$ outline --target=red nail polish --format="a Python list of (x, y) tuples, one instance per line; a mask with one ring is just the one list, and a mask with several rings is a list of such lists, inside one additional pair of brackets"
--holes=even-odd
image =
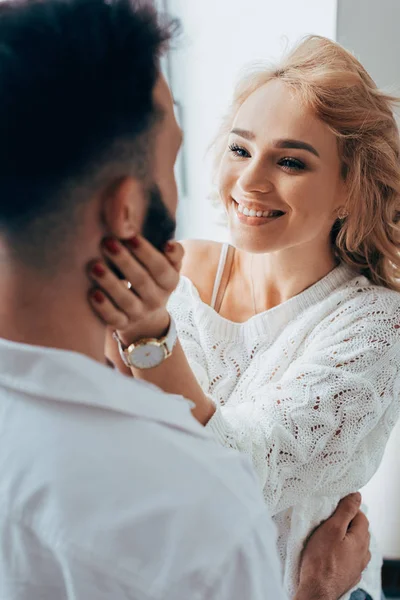
[(166, 243), (165, 247), (165, 251), (168, 252), (172, 252), (175, 248), (175, 243), (170, 241)]
[(100, 277), (104, 276), (106, 272), (104, 268), (100, 263), (96, 263), (92, 268), (92, 272), (95, 276)]
[(103, 293), (99, 290), (95, 290), (92, 295), (93, 299), (98, 303), (101, 304), (105, 301), (105, 297)]
[(111, 238), (106, 238), (104, 241), (104, 245), (109, 252), (114, 255), (119, 254), (120, 250), (120, 247), (118, 243), (115, 239)]
[(128, 244), (130, 245), (132, 249), (136, 249), (140, 246), (140, 242), (137, 236), (134, 236), (128, 240)]

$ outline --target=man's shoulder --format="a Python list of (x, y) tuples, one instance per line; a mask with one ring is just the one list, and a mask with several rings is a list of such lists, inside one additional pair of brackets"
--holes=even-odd
[[(228, 527), (227, 514), (235, 515), (234, 528), (247, 521), (253, 513), (262, 510), (262, 499), (254, 473), (248, 460), (235, 451), (230, 451), (217, 444), (210, 433), (192, 417), (189, 403), (182, 398), (168, 395), (154, 387), (133, 382), (129, 385), (116, 377), (115, 394), (124, 394), (133, 408), (129, 413), (116, 401), (115, 410), (103, 407), (53, 403), (30, 402), (27, 412), (31, 425), (11, 408), (9, 425), (3, 423), (8, 432), (0, 442), (0, 450), (14, 453), (12, 464), (0, 459), (0, 478), (9, 482), (8, 491), (11, 500), (11, 489), (20, 490), (13, 498), (13, 505), (20, 514), (31, 514), (39, 521), (51, 518), (60, 535), (66, 530), (70, 539), (92, 539), (101, 535), (113, 537), (117, 514), (118, 525), (138, 534), (150, 535), (144, 531), (147, 527), (157, 538), (157, 531), (151, 523), (159, 518), (160, 531), (179, 516), (179, 521), (187, 523), (180, 533), (183, 537), (200, 514), (205, 528), (209, 530)], [(61, 515), (64, 523), (57, 523), (56, 515)], [(13, 443), (13, 439), (23, 439), (23, 443)]]
[[(166, 557), (176, 557), (168, 570), (163, 570), (165, 580), (160, 585), (165, 587), (194, 571), (205, 574), (218, 562), (222, 563), (246, 534), (254, 528), (258, 517), (265, 509), (255, 476), (247, 460), (234, 451), (229, 451), (217, 445), (211, 435), (197, 424), (185, 408), (184, 401), (175, 400), (183, 410), (181, 419), (162, 419), (140, 418), (115, 411), (91, 411), (70, 405), (60, 418), (47, 410), (39, 442), (33, 433), (25, 436), (23, 449), (13, 455), (13, 460), (3, 481), (10, 481), (8, 503), (3, 495), (0, 505), (0, 512), (12, 511), (13, 516), (21, 514), (40, 546), (68, 555), (70, 560), (91, 561), (90, 569), (113, 564), (112, 575), (125, 580), (154, 582), (160, 578), (160, 565), (165, 565)], [(159, 399), (172, 400), (160, 392)], [(14, 519), (14, 526), (19, 527), (19, 519)], [(34, 427), (41, 426), (38, 418)]]
[[(99, 431), (90, 436), (89, 457), (85, 459), (89, 441), (84, 434), (79, 437), (71, 431), (65, 438), (71, 435), (74, 455), (80, 454), (72, 478), (79, 474), (79, 481), (95, 476), (101, 495), (113, 494), (120, 490), (121, 501), (134, 510), (135, 503), (141, 511), (155, 494), (162, 502), (156, 511), (163, 512), (162, 499), (168, 494), (169, 498), (168, 509), (195, 515), (199, 508), (199, 499), (209, 495), (213, 497), (204, 506), (204, 520), (210, 522), (215, 519), (220, 521), (224, 513), (220, 506), (228, 502), (238, 518), (245, 520), (252, 510), (258, 511), (262, 505), (262, 496), (250, 461), (244, 456), (235, 451), (226, 449), (217, 443), (210, 432), (199, 424), (192, 416), (189, 403), (183, 398), (170, 396), (154, 389), (155, 396), (160, 402), (160, 416), (150, 415), (130, 416), (111, 414), (109, 426), (102, 418), (98, 425)], [(60, 461), (60, 467), (71, 465), (71, 448), (66, 438), (63, 446), (53, 458)], [(81, 485), (77, 494), (87, 493), (88, 499), (96, 495), (92, 482), (89, 486)], [(174, 411), (174, 415), (161, 414), (162, 402)], [(73, 480), (69, 479), (69, 471), (65, 468), (67, 486), (73, 485)], [(101, 448), (95, 461), (93, 455), (93, 447)], [(96, 418), (92, 423), (96, 427)]]
[(198, 291), (203, 302), (210, 304), (216, 274), (223, 244), (214, 241), (204, 240), (186, 240), (181, 242), (185, 251), (181, 274), (190, 279)]

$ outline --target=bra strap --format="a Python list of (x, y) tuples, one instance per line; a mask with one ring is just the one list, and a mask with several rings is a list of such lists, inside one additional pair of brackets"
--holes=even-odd
[(222, 246), (217, 270), (215, 279), (212, 297), (211, 302), (211, 308), (215, 309), (215, 306), (219, 289), (220, 287), (222, 277), (224, 272), (227, 254), (228, 252), (229, 244), (225, 243)]
[(216, 312), (219, 314), (225, 294), (230, 277), (232, 269), (235, 252), (235, 247), (226, 244), (227, 248), (226, 249), (224, 258), (222, 271), (219, 278), (219, 283), (213, 307)]

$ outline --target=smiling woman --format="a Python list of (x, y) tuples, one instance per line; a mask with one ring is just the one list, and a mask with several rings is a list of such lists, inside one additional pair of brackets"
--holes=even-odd
[[(325, 38), (309, 37), (273, 70), (258, 71), (241, 83), (215, 143), (217, 193), (227, 215), (232, 245), (194, 241), (186, 242), (182, 278), (168, 305), (180, 338), (167, 362), (147, 371), (133, 369), (134, 376), (157, 384), (170, 393), (180, 393), (194, 402), (193, 415), (213, 433), (218, 443), (249, 455), (256, 470), (266, 503), (278, 527), (278, 543), (288, 595), (293, 597), (298, 582), (299, 562), (303, 546), (312, 529), (331, 514), (340, 498), (363, 487), (379, 467), (387, 440), (400, 412), (400, 299), (399, 288), (400, 140), (392, 109), (394, 99), (379, 91), (360, 63), (339, 45)], [(371, 563), (359, 584), (375, 600), (381, 600), (380, 553), (371, 541)]]
[[(399, 150), (398, 133), (391, 106), (396, 100), (380, 91), (360, 64), (352, 55), (328, 40), (314, 36), (302, 44), (275, 69), (259, 69), (250, 73), (238, 86), (231, 108), (222, 125), (214, 144), (215, 156), (215, 175), (220, 198), (226, 207), (236, 208), (235, 202), (250, 210), (279, 209), (289, 217), (284, 231), (289, 232), (290, 244), (294, 248), (306, 229), (306, 236), (320, 232), (320, 242), (325, 243), (324, 253), (331, 253), (332, 246), (326, 247), (327, 229), (335, 237), (334, 256), (366, 275), (374, 282), (398, 289), (399, 274), (399, 172), (398, 168)], [(257, 194), (268, 192), (268, 185), (274, 190), (273, 202), (283, 201), (287, 206), (266, 207), (257, 201)], [(243, 227), (239, 233), (232, 220), (230, 227), (235, 245), (239, 241), (235, 236), (247, 234)], [(258, 238), (251, 236), (250, 245), (258, 253)], [(296, 182), (285, 176), (281, 172), (296, 176)], [(280, 237), (279, 247), (284, 246), (286, 237)], [(257, 188), (257, 176), (262, 180), (261, 190)], [(268, 230), (269, 244), (274, 243)], [(298, 228), (294, 238), (292, 226)]]
[[(181, 344), (204, 392), (218, 408), (206, 425), (220, 443), (249, 454), (259, 475), (265, 499), (277, 525), (286, 586), (291, 595), (295, 591), (299, 554), (309, 531), (332, 511), (338, 498), (363, 486), (378, 468), (387, 439), (399, 413), (400, 317), (399, 271), (400, 141), (392, 109), (394, 100), (379, 90), (360, 63), (340, 46), (324, 38), (309, 37), (274, 69), (253, 71), (238, 87), (231, 107), (214, 142), (215, 178), (219, 199), (226, 211), (232, 247), (206, 242), (185, 242), (184, 276), (168, 307), (177, 322)], [(376, 600), (380, 599), (380, 556), (372, 541), (373, 560), (360, 585)], [(183, 381), (175, 386), (185, 393)]]
[[(285, 83), (278, 78), (261, 86), (246, 99), (237, 111), (228, 140), (228, 147), (223, 153), (219, 167), (219, 192), (228, 214), (230, 229), (235, 246), (251, 252), (285, 252), (287, 260), (292, 252), (308, 252), (304, 244), (311, 244), (326, 256), (326, 264), (333, 265), (329, 234), (337, 217), (337, 210), (345, 204), (346, 185), (341, 175), (341, 167), (336, 137), (308, 106), (302, 104), (296, 94), (290, 94)], [(268, 211), (268, 217), (254, 217), (251, 212)], [(253, 231), (253, 226), (266, 225)]]

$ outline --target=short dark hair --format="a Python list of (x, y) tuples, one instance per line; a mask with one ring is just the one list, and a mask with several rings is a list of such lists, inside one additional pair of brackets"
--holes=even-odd
[[(149, 2), (135, 2), (131, 0), (12, 0), (0, 3), (0, 232), (9, 239), (14, 249), (39, 248), (51, 242), (51, 234), (66, 217), (72, 227), (72, 215), (81, 197), (86, 197), (100, 174), (129, 165), (132, 172), (143, 176), (146, 169), (145, 150), (157, 112), (152, 94), (159, 72), (159, 59), (173, 33), (174, 23), (161, 21)], [(84, 188), (85, 194), (77, 193)]]

